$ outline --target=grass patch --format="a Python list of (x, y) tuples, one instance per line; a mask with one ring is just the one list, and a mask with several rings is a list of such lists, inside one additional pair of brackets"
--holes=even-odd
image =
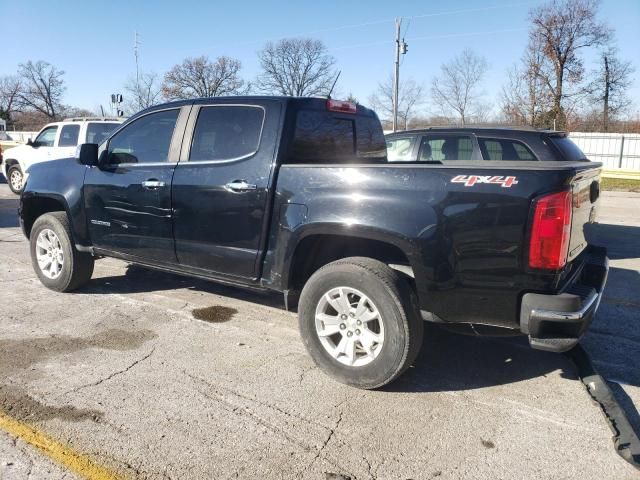
[(616, 191), (623, 191), (640, 192), (640, 180), (629, 179), (613, 178), (607, 178), (605, 177), (601, 179), (601, 187), (603, 190)]

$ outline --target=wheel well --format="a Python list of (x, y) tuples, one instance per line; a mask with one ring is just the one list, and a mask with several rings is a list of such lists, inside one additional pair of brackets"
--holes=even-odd
[(4, 162), (6, 166), (6, 168), (5, 166), (7, 172), (10, 167), (14, 165), (18, 165), (19, 167), (19, 163), (17, 160), (13, 159), (5, 159)]
[[(385, 242), (369, 239), (336, 235), (315, 235), (303, 239), (296, 247), (290, 266), (288, 283), (291, 290), (300, 291), (310, 276), (317, 270), (328, 263), (344, 258), (355, 256), (373, 258), (387, 264), (400, 265), (405, 268), (399, 270), (406, 274), (410, 267), (410, 263), (405, 253), (396, 246)], [(408, 278), (412, 282), (412, 277)]]
[(33, 225), (38, 218), (46, 213), (58, 211), (66, 212), (64, 204), (60, 201), (49, 197), (36, 197), (30, 199), (23, 204), (23, 213), (22, 213), (24, 224), (24, 229), (27, 237), (30, 237), (30, 233)]

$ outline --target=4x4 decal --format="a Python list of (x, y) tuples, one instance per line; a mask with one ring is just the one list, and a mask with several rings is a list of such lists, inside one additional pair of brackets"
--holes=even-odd
[(489, 184), (498, 184), (505, 188), (509, 188), (513, 185), (518, 184), (517, 176), (489, 176), (467, 175), (458, 175), (451, 180), (451, 183), (462, 183), (466, 187), (471, 187), (475, 185), (484, 183)]

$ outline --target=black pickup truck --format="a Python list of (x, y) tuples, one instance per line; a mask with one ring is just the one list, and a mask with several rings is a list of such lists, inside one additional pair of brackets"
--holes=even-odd
[(107, 256), (162, 270), (248, 287), (283, 292), (287, 308), (297, 302), (301, 336), (314, 361), (337, 380), (362, 388), (377, 388), (395, 379), (414, 361), (422, 342), (424, 320), (451, 325), (466, 325), (478, 334), (527, 334), (534, 348), (561, 352), (574, 346), (591, 321), (602, 294), (609, 266), (605, 250), (586, 244), (584, 225), (595, 220), (601, 164), (589, 162), (526, 161), (388, 162), (382, 129), (375, 113), (359, 105), (329, 99), (272, 97), (236, 97), (184, 101), (153, 107), (130, 118), (101, 145), (82, 144), (77, 158), (35, 164), (29, 171), (19, 210), (22, 227), (30, 242), (33, 266), (43, 285), (58, 291), (73, 291), (89, 281), (96, 258)]

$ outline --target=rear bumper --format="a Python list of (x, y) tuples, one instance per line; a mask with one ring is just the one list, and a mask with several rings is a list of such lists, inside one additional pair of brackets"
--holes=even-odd
[(608, 275), (609, 264), (605, 248), (599, 247), (589, 247), (582, 269), (566, 287), (559, 294), (548, 294), (528, 293), (523, 296), (521, 305), (520, 316), (521, 331), (528, 335), (531, 347), (537, 349), (555, 352), (564, 352), (575, 346), (590, 324), (599, 306)]

